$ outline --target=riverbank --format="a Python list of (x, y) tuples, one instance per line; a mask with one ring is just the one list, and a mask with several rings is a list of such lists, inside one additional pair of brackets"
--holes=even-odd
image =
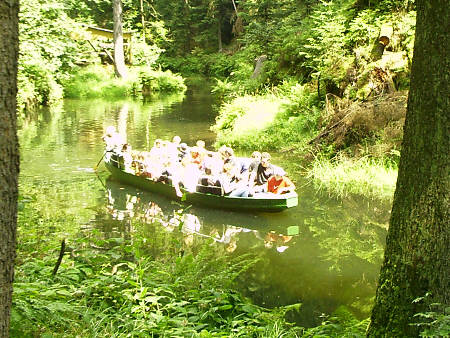
[(84, 68), (80, 68), (63, 84), (64, 90), (64, 97), (69, 98), (108, 98), (112, 99), (116, 98), (133, 97), (141, 98), (153, 95), (163, 94), (182, 93), (187, 89), (182, 76), (173, 73), (169, 70), (165, 71), (158, 69), (155, 70), (148, 67), (128, 67), (128, 76), (125, 78), (116, 78), (113, 65), (91, 65)]
[(221, 105), (216, 122), (212, 128), (217, 134), (216, 146), (227, 144), (238, 149), (294, 153), (304, 168), (305, 174), (318, 189), (326, 189), (331, 195), (342, 196), (352, 193), (387, 201), (392, 199), (395, 187), (399, 154), (407, 93), (400, 92), (380, 97), (375, 100), (362, 103), (336, 98), (327, 101), (327, 106), (323, 107), (316, 93), (310, 85), (286, 83), (259, 95), (242, 95), (227, 100)]

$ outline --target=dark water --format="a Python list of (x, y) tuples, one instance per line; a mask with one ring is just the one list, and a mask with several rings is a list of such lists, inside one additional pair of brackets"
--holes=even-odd
[[(375, 290), (389, 215), (390, 205), (356, 196), (344, 199), (338, 199), (317, 191), (301, 176), (298, 161), (285, 154), (273, 154), (273, 162), (284, 167), (296, 183), (299, 196), (299, 206), (281, 213), (246, 213), (209, 209), (193, 206), (188, 209), (185, 218), (185, 229), (191, 236), (186, 238), (187, 246), (194, 236), (214, 238), (216, 245), (224, 245), (231, 256), (250, 252), (261, 258), (260, 262), (240, 280), (243, 291), (258, 303), (267, 306), (287, 305), (299, 302), (303, 304), (296, 320), (306, 326), (318, 324), (322, 313), (328, 314), (344, 305), (360, 318), (368, 317)], [(145, 103), (133, 101), (110, 102), (99, 100), (87, 100), (65, 101), (62, 107), (43, 111), (22, 119), (19, 134), (21, 142), (21, 185), (44, 191), (47, 197), (42, 203), (48, 205), (48, 210), (63, 210), (77, 218), (80, 228), (99, 229), (113, 236), (115, 232), (125, 231), (127, 222), (134, 219), (145, 220), (155, 216), (164, 219), (167, 231), (174, 231), (169, 218), (183, 205), (162, 197), (112, 181), (103, 166), (99, 167), (99, 179), (93, 170), (103, 151), (101, 137), (107, 125), (114, 125), (127, 136), (128, 141), (136, 149), (149, 149), (156, 138), (170, 139), (174, 135), (180, 135), (184, 143), (192, 144), (203, 138), (208, 148), (214, 143), (215, 135), (208, 127), (214, 123), (213, 100), (206, 85), (198, 85), (190, 88), (185, 96), (174, 96), (162, 98)]]

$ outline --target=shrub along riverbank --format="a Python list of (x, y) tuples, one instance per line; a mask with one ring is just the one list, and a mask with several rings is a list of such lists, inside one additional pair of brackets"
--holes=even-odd
[(113, 66), (93, 65), (87, 67), (79, 69), (69, 80), (64, 82), (64, 97), (69, 98), (114, 98), (135, 97), (144, 97), (152, 95), (161, 94), (182, 93), (186, 90), (186, 86), (182, 77), (169, 71), (155, 70), (148, 67), (129, 67), (127, 78), (117, 78), (114, 73)]

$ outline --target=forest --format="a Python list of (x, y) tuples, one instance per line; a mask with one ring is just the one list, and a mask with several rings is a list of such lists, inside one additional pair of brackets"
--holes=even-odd
[[(12, 210), (0, 225), (15, 224), (10, 237), (1, 239), (11, 250), (0, 253), (0, 263), (14, 257), (14, 273), (5, 262), (0, 286), (10, 280), (11, 289), (2, 288), (0, 336), (23, 337), (313, 337), (449, 336), (450, 332), (449, 279), (448, 176), (449, 39), (445, 28), (450, 20), (450, 10), (444, 0), (366, 0), (25, 0), (0, 3), (0, 20), (6, 25), (17, 15), (17, 36), (2, 35), (1, 52), (9, 50), (6, 41), (15, 40), (16, 49), (17, 94), (0, 106), (5, 112), (12, 102), (19, 141), (12, 151), (6, 137), (0, 143), (1, 163), (11, 163), (17, 182), (0, 179), (5, 197), (0, 210)], [(300, 211), (278, 218), (209, 213), (174, 202), (148, 201), (141, 192), (117, 187), (104, 171), (91, 170), (103, 154), (101, 136), (108, 123), (114, 123), (140, 146), (148, 146), (155, 137), (170, 138), (177, 132), (190, 142), (203, 138), (214, 151), (225, 145), (243, 155), (266, 150), (285, 166), (298, 188)], [(299, 276), (285, 276), (284, 284), (272, 276), (277, 271), (281, 275), (297, 271)], [(311, 269), (311, 273), (271, 266), (275, 264)], [(10, 82), (8, 68), (0, 73), (0, 85)], [(283, 260), (281, 254), (297, 245), (298, 249)], [(20, 151), (20, 177), (17, 158), (6, 160)], [(200, 218), (208, 232), (198, 232)], [(297, 262), (311, 257), (311, 265)], [(9, 65), (6, 55), (0, 63)]]

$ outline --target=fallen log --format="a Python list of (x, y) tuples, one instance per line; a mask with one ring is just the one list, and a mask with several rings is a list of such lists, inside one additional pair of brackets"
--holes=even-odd
[(379, 60), (382, 56), (386, 47), (389, 45), (391, 38), (393, 34), (393, 27), (390, 25), (384, 25), (380, 28), (380, 32), (379, 37), (373, 49), (372, 50), (372, 56), (373, 60)]

